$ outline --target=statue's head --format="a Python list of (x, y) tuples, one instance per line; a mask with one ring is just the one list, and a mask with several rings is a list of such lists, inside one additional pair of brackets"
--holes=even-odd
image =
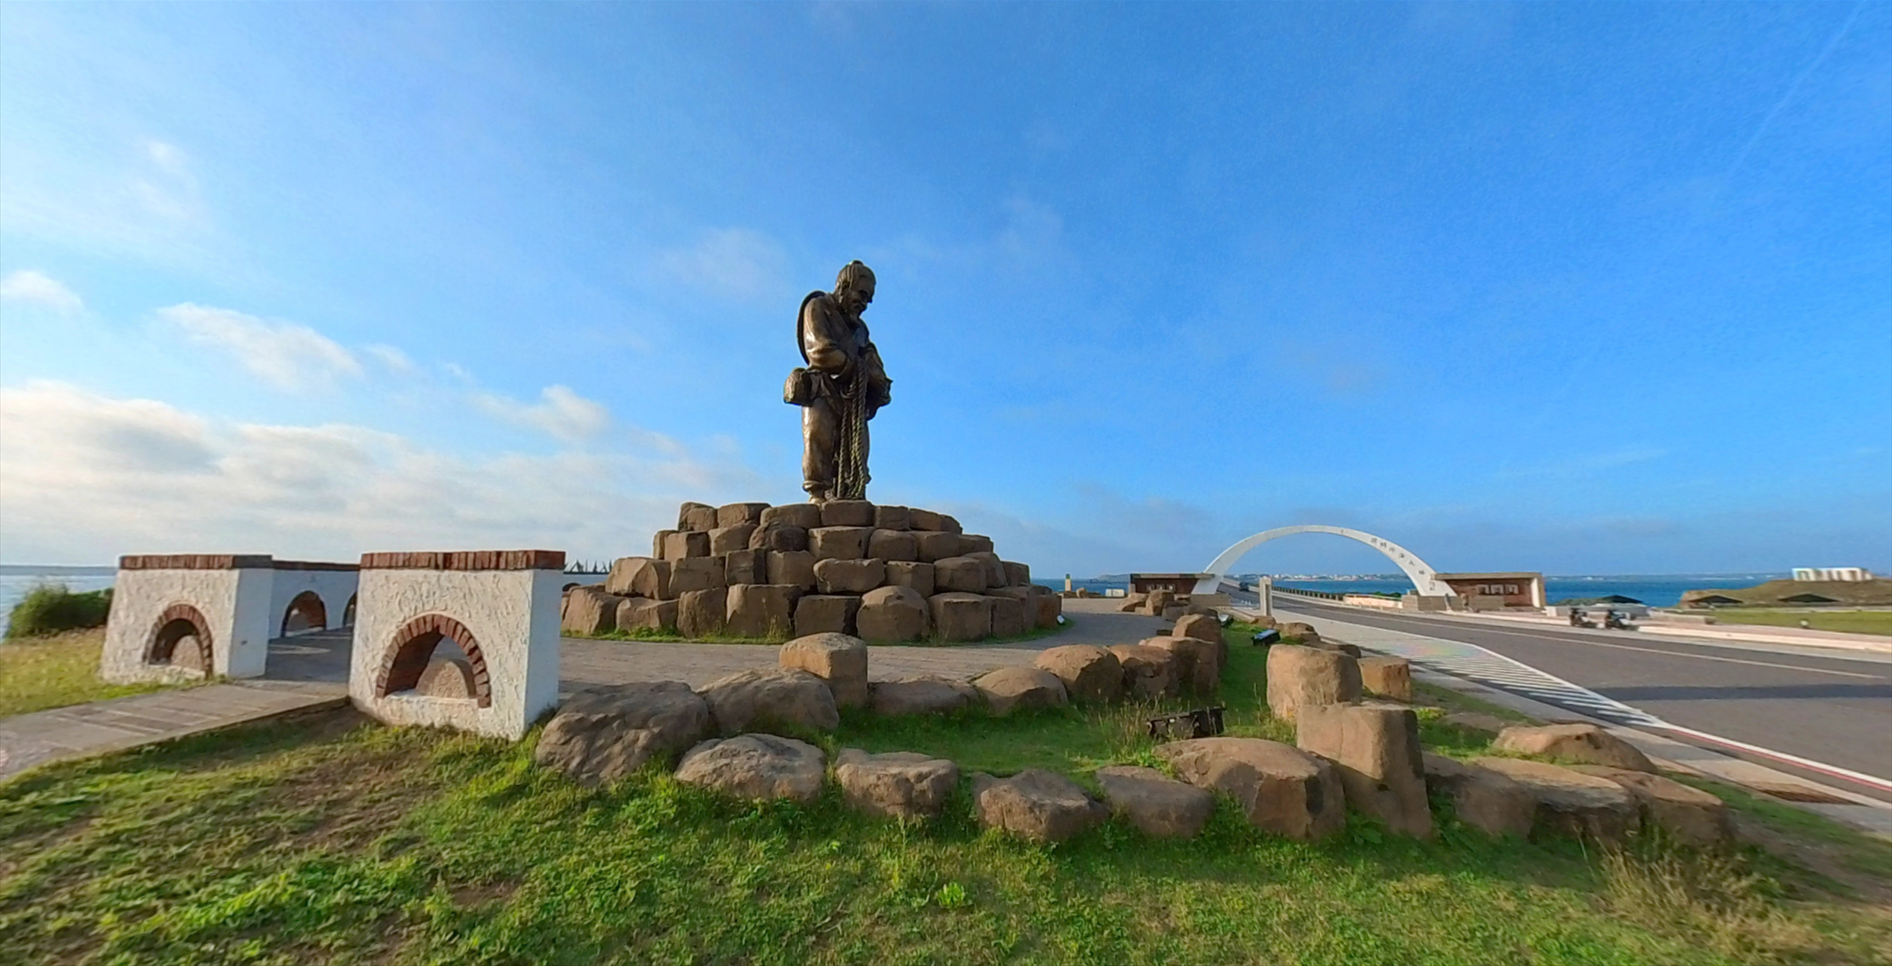
[(857, 313), (873, 301), (875, 289), (875, 276), (871, 269), (859, 260), (854, 260), (841, 269), (838, 275), (834, 294), (848, 309)]

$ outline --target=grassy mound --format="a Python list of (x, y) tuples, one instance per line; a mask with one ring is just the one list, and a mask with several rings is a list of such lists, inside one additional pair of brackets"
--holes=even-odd
[(72, 630), (104, 626), (107, 620), (112, 594), (111, 588), (96, 591), (75, 593), (62, 584), (53, 583), (34, 586), (12, 610), (6, 632), (6, 640), (44, 636)]
[[(976, 828), (964, 799), (933, 825), (899, 825), (848, 811), (833, 788), (812, 807), (737, 804), (680, 785), (655, 768), (607, 790), (589, 791), (531, 763), (532, 737), (517, 745), (419, 729), (384, 729), (341, 714), (212, 735), (104, 759), (42, 769), (0, 786), (0, 946), (29, 962), (800, 963), (804, 962), (1341, 963), (1675, 963), (1884, 961), (1892, 946), (1887, 916), (1809, 899), (1798, 880), (1746, 853), (1704, 857), (1647, 840), (1630, 852), (1602, 854), (1575, 841), (1491, 841), (1445, 817), (1438, 841), (1397, 839), (1355, 816), (1344, 834), (1310, 846), (1255, 832), (1226, 801), (1197, 840), (1155, 841), (1118, 822), (1058, 847), (1033, 846)], [(918, 750), (955, 757), (966, 771), (1048, 767), (1088, 780), (1095, 764), (1148, 758), (1137, 722), (1145, 707), (1111, 711), (1062, 709), (1004, 719), (880, 719), (851, 713), (822, 746)], [(1284, 729), (1257, 707), (1261, 652), (1238, 646), (1224, 693), (1236, 733), (1280, 735)], [(1428, 716), (1426, 742), (1471, 751), (1473, 740)]]

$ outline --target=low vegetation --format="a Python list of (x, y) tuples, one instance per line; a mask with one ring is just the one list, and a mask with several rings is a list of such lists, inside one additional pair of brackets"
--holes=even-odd
[(163, 684), (113, 685), (100, 681), (98, 675), (104, 639), (104, 628), (94, 628), (29, 639), (10, 640), (0, 646), (0, 718), (23, 713), (158, 690)]
[[(1627, 852), (1603, 853), (1574, 840), (1492, 841), (1446, 818), (1435, 842), (1395, 838), (1356, 816), (1342, 835), (1310, 846), (1255, 832), (1224, 802), (1202, 837), (1186, 841), (1153, 840), (1118, 822), (1059, 846), (1035, 846), (979, 830), (963, 799), (935, 824), (900, 825), (848, 811), (833, 790), (813, 806), (740, 804), (680, 786), (659, 768), (593, 792), (531, 762), (532, 736), (518, 745), (423, 730), (380, 728), (339, 713), (200, 737), (108, 758), (43, 768), (0, 786), (0, 947), (27, 962), (800, 963), (804, 962), (1345, 963), (1580, 963), (1883, 962), (1892, 956), (1892, 922), (1885, 910), (1837, 900), (1756, 852), (1699, 855), (1647, 838)], [(1096, 764), (1149, 759), (1141, 720), (1157, 705), (1101, 710), (1062, 709), (1004, 719), (881, 719), (850, 713), (822, 745), (915, 750), (950, 756), (968, 771), (1047, 767), (1087, 780)], [(1236, 633), (1223, 695), (1232, 732), (1286, 738), (1288, 729), (1265, 713), (1262, 652)], [(1466, 754), (1480, 744), (1425, 711), (1424, 741)]]
[(1838, 610), (1834, 611), (1746, 608), (1727, 607), (1714, 610), (1711, 617), (1716, 625), (1755, 625), (1789, 627), (1799, 627), (1803, 621), (1812, 629), (1841, 632), (1892, 636), (1892, 610)]
[(112, 592), (110, 588), (87, 592), (72, 592), (64, 584), (50, 583), (32, 587), (10, 613), (5, 636), (8, 641), (43, 636), (74, 630), (104, 626), (108, 616)]

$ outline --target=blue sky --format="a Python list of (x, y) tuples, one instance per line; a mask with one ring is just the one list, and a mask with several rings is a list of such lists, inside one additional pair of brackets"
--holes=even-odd
[[(0, 560), (92, 564), (124, 552), (222, 549), (336, 558), (389, 549), (551, 546), (588, 559), (642, 553), (682, 500), (799, 499), (799, 412), (780, 401), (798, 299), (855, 257), (876, 269), (880, 292), (867, 316), (894, 382), (894, 403), (874, 421), (873, 499), (949, 510), (1042, 574), (1195, 568), (1247, 533), (1291, 523), (1331, 523), (1379, 532), (1446, 570), (1731, 571), (1856, 564), (1892, 571), (1892, 4), (972, 5), (50, 5), (0, 4)], [(1390, 571), (1369, 549), (1313, 535), (1266, 545), (1241, 570)]]

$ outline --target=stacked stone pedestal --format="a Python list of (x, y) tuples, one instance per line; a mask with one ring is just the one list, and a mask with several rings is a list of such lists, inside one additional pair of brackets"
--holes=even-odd
[(1053, 591), (1032, 584), (1028, 566), (999, 558), (989, 537), (966, 533), (952, 516), (922, 509), (833, 500), (823, 505), (739, 503), (716, 507), (688, 502), (680, 508), (677, 528), (656, 533), (651, 556), (619, 558), (602, 586), (575, 589), (566, 595), (562, 623), (565, 631), (588, 634), (641, 629), (674, 631), (689, 636), (783, 638), (822, 633), (847, 634), (882, 643), (932, 639), (954, 642), (1016, 636), (1057, 623), (1062, 603)]

